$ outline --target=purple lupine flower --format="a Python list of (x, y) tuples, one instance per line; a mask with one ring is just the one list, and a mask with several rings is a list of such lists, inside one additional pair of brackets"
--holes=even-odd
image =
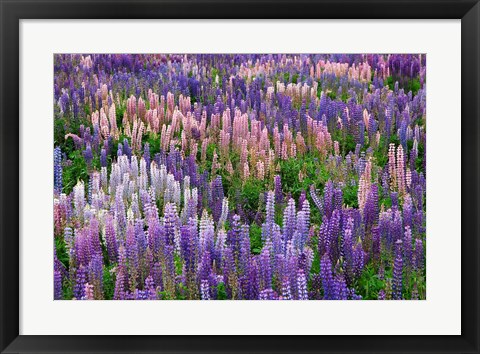
[(339, 256), (339, 243), (338, 245), (340, 231), (341, 231), (340, 225), (341, 219), (341, 211), (336, 208), (333, 212), (329, 221), (328, 232), (328, 236), (327, 240), (326, 245), (330, 252), (330, 256), (332, 260), (337, 260)]
[(246, 296), (247, 299), (258, 299), (259, 291), (260, 293), (259, 284), (259, 272), (258, 265), (255, 259), (251, 257), (248, 274), (248, 278)]
[(86, 271), (83, 265), (80, 265), (76, 272), (75, 282), (73, 292), (74, 297), (78, 300), (84, 299), (85, 295)]
[(85, 161), (88, 164), (86, 165), (90, 165), (93, 159), (93, 156), (91, 144), (87, 143), (86, 148), (83, 152), (83, 154)]
[(227, 248), (224, 253), (223, 264), (223, 276), (225, 287), (226, 292), (228, 298), (234, 298), (234, 295), (237, 291), (236, 270), (235, 261), (231, 249)]
[(105, 238), (107, 251), (110, 263), (116, 263), (118, 254), (118, 249), (116, 237), (116, 232), (115, 230), (113, 217), (109, 214), (107, 214), (104, 220), (105, 228)]
[(59, 300), (63, 298), (62, 281), (62, 275), (60, 271), (55, 270), (54, 273), (54, 298), (55, 300)]
[(283, 202), (282, 180), (279, 175), (276, 175), (274, 178), (275, 190), (275, 202), (278, 204), (282, 204)]
[(393, 284), (392, 291), (393, 291), (392, 295), (394, 300), (402, 300), (403, 280), (403, 265), (402, 248), (403, 250), (402, 244), (402, 240), (397, 240), (395, 246), (395, 257), (393, 269)]
[(107, 167), (107, 153), (104, 147), (103, 149), (102, 147), (100, 157), (100, 161), (101, 167)]
[(415, 253), (416, 269), (420, 270), (424, 270), (423, 269), (425, 265), (424, 262), (424, 248), (423, 243), (421, 239), (417, 238), (415, 241)]
[(339, 188), (335, 188), (334, 190), (333, 197), (334, 205), (334, 209), (340, 210), (342, 209), (343, 199), (343, 194), (341, 189)]
[(212, 202), (211, 206), (213, 218), (217, 223), (222, 213), (222, 205), (224, 197), (224, 194), (222, 180), (221, 176), (217, 176), (212, 183), (211, 192)]
[(353, 271), (356, 278), (360, 277), (363, 270), (363, 268), (365, 264), (365, 252), (364, 252), (361, 239), (359, 238), (353, 250)]
[(337, 300), (347, 300), (348, 298), (348, 290), (346, 282), (344, 276), (340, 274), (339, 274), (335, 276), (334, 283), (334, 298)]
[(299, 198), (298, 203), (299, 208), (301, 208), (303, 204), (306, 199), (306, 194), (305, 190), (302, 190), (302, 191)]
[(329, 300), (334, 299), (334, 293), (332, 267), (331, 261), (327, 251), (322, 257), (320, 263), (320, 272), (322, 279), (322, 285), (324, 292), (324, 299)]
[(331, 217), (334, 207), (333, 201), (334, 195), (334, 187), (333, 183), (330, 179), (326, 184), (325, 186), (324, 193), (324, 200), (323, 205), (324, 215), (329, 218)]
[(92, 258), (90, 262), (88, 271), (89, 271), (88, 279), (90, 284), (93, 285), (94, 289), (95, 299), (99, 299), (103, 298), (103, 258), (101, 253), (96, 253)]
[(349, 290), (348, 288), (349, 294), (349, 299), (354, 300), (361, 300), (362, 298), (362, 296), (358, 294), (356, 294), (355, 289), (351, 288)]
[(132, 150), (129, 145), (128, 141), (125, 137), (123, 144), (123, 154), (127, 156), (130, 162), (132, 155)]

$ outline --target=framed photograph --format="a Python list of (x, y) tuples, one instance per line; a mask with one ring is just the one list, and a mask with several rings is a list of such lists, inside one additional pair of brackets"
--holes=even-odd
[(258, 1), (97, 1), (0, 1), (2, 30), (1, 43), (0, 190), (1, 194), (0, 353), (113, 353), (282, 352), (349, 353), (428, 352), (479, 353), (478, 137), (479, 127), (480, 6), (477, 1)]

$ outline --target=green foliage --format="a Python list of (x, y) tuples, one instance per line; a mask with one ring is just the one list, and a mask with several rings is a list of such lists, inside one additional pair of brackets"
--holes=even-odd
[(373, 154), (375, 161), (376, 165), (383, 168), (386, 165), (388, 161), (388, 156), (387, 152), (388, 148), (385, 144), (385, 140), (383, 136), (380, 136), (378, 147), (374, 150)]
[(410, 90), (414, 96), (415, 95), (416, 95), (421, 87), (421, 86), (420, 82), (418, 78), (414, 78), (414, 79), (409, 80), (405, 83), (404, 87), (404, 91), (408, 93)]
[(389, 87), (390, 90), (394, 90), (394, 86), (395, 84), (394, 80), (392, 76), (388, 76), (390, 77), (387, 77), (384, 83), (384, 85)]
[(115, 278), (115, 274), (112, 270), (113, 266), (108, 266), (110, 267), (104, 267), (103, 270), (103, 284), (104, 298), (107, 300), (113, 299), (116, 279)]
[(241, 191), (241, 195), (243, 206), (246, 209), (257, 211), (259, 207), (259, 203), (260, 193), (262, 193), (264, 189), (264, 182), (254, 178), (249, 178), (245, 183)]
[(88, 182), (88, 170), (87, 165), (83, 157), (81, 150), (76, 150), (71, 152), (69, 156), (70, 163), (65, 165), (63, 169), (62, 180), (63, 178), (63, 192), (67, 194), (71, 193), (74, 187), (80, 179), (86, 183)]
[(378, 297), (378, 292), (382, 289), (384, 289), (385, 285), (384, 281), (379, 278), (376, 270), (372, 264), (368, 264), (365, 268), (361, 276), (357, 281), (356, 292), (364, 299), (376, 300)]
[(148, 144), (149, 144), (151, 160), (157, 153), (161, 152), (160, 151), (160, 144), (161, 140), (159, 136), (158, 135), (150, 134), (147, 140)]
[(421, 87), (420, 81), (419, 78), (412, 78), (414, 79), (406, 78), (394, 78), (390, 76), (385, 80), (384, 84), (390, 88), (390, 90), (394, 90), (395, 82), (399, 81), (399, 88), (403, 88), (404, 92), (407, 93), (411, 91), (413, 95), (416, 95)]
[(177, 254), (175, 254), (174, 258), (175, 270), (177, 275), (181, 275), (182, 274), (182, 270), (183, 264), (181, 259), (179, 255)]
[(420, 142), (418, 145), (418, 156), (415, 162), (415, 166), (417, 171), (419, 172), (423, 171), (424, 155), (424, 148), (425, 150), (424, 144)]
[(250, 236), (251, 252), (254, 254), (260, 254), (262, 246), (261, 234), (262, 232), (261, 227), (255, 223), (254, 223), (250, 225)]
[(355, 208), (358, 208), (358, 185), (349, 185), (345, 187), (344, 187), (342, 191), (343, 193), (343, 201), (345, 205)]
[[(293, 198), (298, 199), (302, 191), (308, 191), (310, 185), (314, 185), (317, 188), (323, 188), (323, 187), (330, 177), (328, 172), (323, 164), (316, 158), (312, 156), (306, 156), (302, 158), (292, 158), (280, 161), (280, 173), (283, 191), (291, 194)], [(302, 172), (303, 178), (301, 181), (299, 177), (300, 171)]]
[(217, 286), (217, 299), (220, 300), (225, 300), (227, 299), (227, 295), (225, 287), (225, 284), (222, 282), (220, 282)]
[(206, 154), (206, 159), (204, 168), (208, 171), (211, 171), (212, 164), (214, 153), (216, 149), (216, 144), (212, 143), (211, 143), (207, 145)]
[(397, 147), (399, 144), (400, 146), (400, 141), (397, 135), (396, 134), (392, 134), (390, 137), (389, 144), (393, 144), (392, 143)]
[(351, 134), (347, 134), (344, 140), (340, 142), (340, 146), (342, 151), (344, 155), (347, 155), (350, 151), (354, 152), (356, 148), (356, 144), (357, 146), (354, 136)]
[(54, 239), (57, 258), (65, 267), (68, 271), (69, 267), (69, 256), (67, 252), (65, 242), (63, 238), (64, 237), (55, 237)]
[(68, 300), (73, 299), (73, 281), (70, 279), (64, 279), (62, 286), (63, 295), (63, 299)]
[(332, 91), (328, 92), (327, 91), (327, 95), (331, 100), (335, 100), (336, 98), (336, 93)]
[(392, 202), (391, 197), (386, 197), (388, 198), (382, 198), (380, 201), (380, 205), (383, 205), (384, 209), (387, 210), (391, 208), (392, 204)]
[(320, 272), (320, 256), (318, 252), (318, 246), (317, 248), (318, 243), (318, 239), (317, 237), (313, 237), (311, 241), (311, 248), (313, 249), (314, 255), (311, 268), (311, 274), (319, 274)]

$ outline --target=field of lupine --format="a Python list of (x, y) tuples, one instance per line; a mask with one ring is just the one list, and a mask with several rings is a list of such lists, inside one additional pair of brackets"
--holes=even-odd
[(145, 300), (200, 299), (204, 300), (241, 299), (277, 300), (426, 299), (425, 225), (426, 155), (426, 59), (421, 55), (54, 55), (54, 299), (88, 299)]

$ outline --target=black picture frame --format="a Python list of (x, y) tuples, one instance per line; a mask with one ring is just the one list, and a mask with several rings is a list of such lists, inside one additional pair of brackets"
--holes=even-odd
[[(477, 0), (304, 0), (235, 0), (231, 1), (209, 0), (168, 0), (116, 1), (0, 0), (1, 23), (0, 162), (0, 248), (1, 252), (0, 273), (0, 349), (2, 353), (127, 353), (214, 353), (353, 353), (357, 352), (374, 353), (479, 353), (479, 255), (479, 168), (478, 157), (479, 147), (480, 23), (480, 6)], [(461, 162), (462, 248), (461, 267), (462, 296), (461, 319), (462, 334), (458, 336), (277, 336), (131, 336), (39, 336), (19, 335), (19, 206), (19, 141), (19, 19), (111, 19), (193, 18), (255, 18), (259, 19), (280, 18), (400, 19), (461, 19), (461, 125)], [(446, 281), (445, 292), (450, 287)]]

